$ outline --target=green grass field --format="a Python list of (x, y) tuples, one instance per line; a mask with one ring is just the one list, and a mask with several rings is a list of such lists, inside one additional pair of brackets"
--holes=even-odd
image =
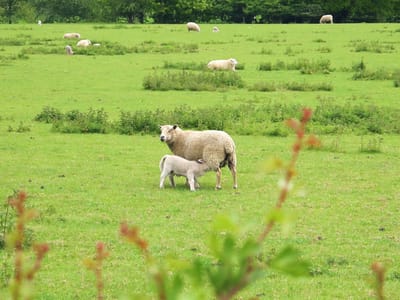
[[(233, 190), (230, 172), (223, 168), (223, 190), (214, 191), (215, 175), (210, 172), (200, 179), (202, 189), (191, 194), (181, 178), (176, 189), (159, 190), (159, 159), (169, 151), (156, 135), (66, 134), (52, 132), (51, 125), (33, 121), (46, 105), (65, 112), (71, 110), (104, 109), (112, 119), (117, 119), (121, 111), (171, 110), (184, 104), (194, 108), (247, 104), (261, 105), (268, 102), (315, 107), (323, 101), (342, 106), (357, 104), (398, 109), (399, 93), (391, 77), (378, 80), (353, 80), (353, 66), (363, 61), (368, 71), (395, 74), (400, 68), (400, 24), (268, 25), (219, 25), (220, 33), (212, 33), (213, 24), (203, 25), (200, 33), (187, 32), (184, 25), (45, 24), (41, 26), (27, 24), (22, 25), (0, 25), (0, 195), (4, 200), (16, 190), (24, 190), (29, 194), (28, 205), (40, 211), (40, 217), (30, 224), (35, 240), (48, 242), (51, 248), (35, 281), (36, 299), (94, 299), (96, 295), (95, 276), (83, 266), (82, 260), (94, 254), (96, 241), (104, 241), (111, 253), (104, 265), (105, 292), (107, 299), (116, 299), (135, 293), (152, 294), (142, 257), (135, 247), (122, 241), (118, 234), (119, 224), (125, 220), (140, 227), (141, 233), (149, 242), (152, 253), (160, 260), (171, 254), (184, 259), (208, 256), (207, 238), (213, 218), (220, 214), (235, 215), (252, 235), (260, 232), (266, 214), (274, 205), (278, 195), (279, 173), (266, 173), (263, 167), (264, 162), (273, 157), (288, 159), (294, 136), (276, 137), (257, 135), (232, 135), (237, 145), (239, 190)], [(266, 260), (288, 244), (300, 249), (304, 258), (311, 263), (310, 277), (298, 279), (270, 271), (239, 295), (245, 300), (257, 295), (261, 299), (373, 299), (370, 264), (378, 259), (388, 266), (385, 290), (388, 299), (397, 299), (400, 286), (399, 194), (400, 142), (398, 134), (371, 135), (336, 134), (320, 136), (323, 146), (321, 150), (305, 150), (300, 154), (295, 186), (284, 208), (295, 217), (289, 232), (276, 228), (265, 243), (262, 258)], [(244, 88), (215, 91), (151, 91), (143, 89), (143, 78), (154, 73), (165, 73), (164, 63), (206, 64), (208, 60), (235, 57), (241, 66), (237, 72), (246, 84)], [(269, 92), (252, 91), (248, 88), (258, 82), (325, 82), (332, 85), (332, 90), (311, 92), (280, 90)], [(329, 61), (331, 71), (303, 74), (298, 70), (258, 71), (259, 64), (281, 61), (288, 65), (301, 59)], [(65, 32), (80, 32), (82, 36), (102, 45), (88, 54), (61, 38)], [(8, 298), (8, 289), (3, 284), (12, 259), (0, 248), (0, 259), (2, 263), (0, 299)], [(64, 49), (67, 42), (74, 46), (75, 56), (66, 56)]]

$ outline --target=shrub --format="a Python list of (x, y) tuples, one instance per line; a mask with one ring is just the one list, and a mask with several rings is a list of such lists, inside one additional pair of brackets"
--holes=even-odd
[(47, 123), (52, 123), (55, 121), (60, 120), (63, 118), (63, 114), (57, 109), (52, 107), (47, 106), (45, 107), (44, 107), (41, 113), (37, 114), (35, 118), (33, 119), (36, 121)]
[(267, 62), (263, 63), (260, 63), (257, 69), (261, 71), (270, 71), (272, 70), (272, 66), (271, 62)]
[[(159, 124), (174, 122), (185, 128), (226, 130), (233, 134), (256, 135), (272, 135), (283, 136), (287, 134), (280, 129), (279, 124), (299, 110), (299, 104), (281, 104), (270, 102), (263, 103), (259, 105), (249, 102), (236, 106), (216, 106), (208, 108), (192, 108), (187, 105), (181, 105), (169, 111), (163, 110), (126, 112), (122, 111), (118, 120), (114, 122), (109, 121), (105, 112), (101, 110), (97, 112), (92, 110), (88, 114), (73, 110), (61, 115), (54, 109), (47, 107), (37, 116), (47, 116), (47, 112), (56, 111), (56, 115), (53, 119), (53, 130), (58, 132), (83, 133), (95, 132), (102, 133), (115, 132), (121, 134), (159, 134)], [(345, 105), (337, 105), (329, 101), (321, 100), (320, 104), (315, 107), (315, 113), (310, 125), (315, 133), (334, 134), (349, 132), (364, 134), (368, 133), (381, 134), (400, 134), (400, 124), (396, 121), (400, 120), (400, 110), (391, 108), (379, 107), (371, 105), (354, 105), (350, 103)], [(52, 118), (42, 117), (36, 117), (38, 121), (47, 122)], [(294, 85), (294, 88), (303, 89), (302, 84)]]
[(188, 62), (169, 62), (165, 61), (163, 67), (163, 68), (167, 69), (171, 69), (190, 70), (205, 70), (206, 68), (206, 63)]
[(374, 41), (356, 40), (357, 41), (353, 41), (349, 42), (354, 46), (354, 51), (357, 52), (364, 52), (383, 53), (387, 53), (392, 52), (396, 49), (393, 45), (385, 43), (385, 42), (378, 41)]
[(216, 72), (206, 71), (197, 73), (193, 72), (183, 71), (182, 72), (176, 73), (170, 72), (158, 74), (155, 72), (151, 75), (146, 76), (143, 81), (143, 85), (144, 89), (153, 90), (163, 90), (161, 91), (172, 90), (213, 91), (218, 89), (222, 89), (234, 87), (239, 88), (244, 87), (244, 82), (238, 74), (233, 72)]
[(394, 87), (398, 88), (399, 86), (400, 88), (400, 71), (399, 69), (395, 71), (393, 75), (394, 85)]
[(272, 92), (278, 90), (301, 91), (331, 91), (334, 87), (329, 83), (318, 83), (312, 84), (305, 82), (287, 82), (278, 84), (273, 82), (258, 82), (248, 89), (252, 91), (268, 92)]
[(108, 119), (107, 113), (102, 109), (97, 110), (91, 109), (86, 113), (82, 113), (76, 110), (71, 111), (66, 113), (61, 119), (57, 120), (53, 123), (53, 130), (57, 132), (68, 133), (108, 133), (111, 129), (111, 125)]

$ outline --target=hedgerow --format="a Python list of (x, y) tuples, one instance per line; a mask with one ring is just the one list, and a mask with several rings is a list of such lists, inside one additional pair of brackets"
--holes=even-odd
[[(299, 110), (301, 105), (291, 104), (279, 104), (270, 102), (261, 105), (247, 104), (242, 104), (238, 106), (218, 106), (206, 108), (192, 108), (187, 105), (179, 106), (171, 110), (149, 110), (128, 112), (123, 110), (117, 120), (110, 120), (107, 113), (102, 109), (97, 110), (91, 109), (87, 112), (81, 112), (74, 110), (63, 113), (54, 108), (46, 107), (36, 116), (35, 120), (52, 124), (52, 130), (56, 132), (69, 133), (113, 133), (129, 135), (136, 134), (159, 134), (159, 124), (171, 123), (178, 124), (184, 128), (209, 129), (226, 130), (232, 134), (245, 135), (287, 136), (287, 131), (281, 128), (281, 123)], [(316, 134), (336, 134), (345, 132), (359, 134), (400, 134), (400, 125), (397, 121), (400, 117), (400, 109), (357, 104), (337, 105), (324, 100), (314, 108), (314, 116), (309, 125)]]

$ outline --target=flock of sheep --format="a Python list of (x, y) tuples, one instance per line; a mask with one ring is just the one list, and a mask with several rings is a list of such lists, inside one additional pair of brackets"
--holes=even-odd
[[(195, 191), (199, 186), (197, 178), (209, 171), (216, 171), (216, 189), (221, 189), (221, 168), (227, 165), (231, 172), (233, 180), (233, 188), (237, 189), (237, 170), (236, 147), (234, 142), (230, 135), (223, 131), (213, 130), (198, 131), (188, 130), (183, 130), (176, 125), (162, 125), (160, 128), (160, 141), (165, 142), (174, 155), (164, 155), (161, 159), (159, 165), (161, 173), (160, 178), (160, 188), (164, 188), (164, 181), (168, 175), (171, 186), (175, 187), (174, 176), (185, 176), (191, 191)], [(207, 67), (212, 70), (230, 70), (235, 71), (235, 66), (239, 63), (233, 58), (227, 59), (213, 60), (208, 63)], [(192, 21), (186, 24), (188, 31), (193, 31), (200, 32), (200, 26)], [(320, 24), (329, 23), (333, 23), (333, 15), (323, 15), (320, 19)], [(89, 47), (92, 43), (89, 39), (78, 40), (76, 47)], [(63, 39), (80, 39), (80, 33), (65, 33)], [(73, 48), (68, 44), (65, 48), (67, 55), (73, 55)], [(219, 28), (214, 27), (212, 32), (219, 32)]]
[[(83, 47), (85, 48), (91, 46), (92, 44), (90, 40), (88, 39), (80, 39), (81, 35), (78, 33), (65, 33), (63, 37), (65, 39), (78, 39), (78, 41), (76, 45), (78, 47)], [(66, 45), (65, 48), (67, 56), (68, 55), (73, 55), (73, 50), (71, 46), (70, 45)], [(100, 44), (96, 43), (92, 45), (94, 46), (100, 46)]]
[[(221, 189), (221, 168), (227, 164), (233, 176), (233, 187), (237, 189), (236, 153), (236, 149), (234, 141), (226, 132), (214, 130), (198, 131), (187, 131), (183, 130), (176, 125), (163, 125), (159, 127), (161, 131), (160, 138), (161, 142), (165, 142), (174, 155), (164, 155), (161, 159), (159, 165), (161, 173), (160, 178), (160, 188), (164, 188), (164, 181), (168, 175), (171, 186), (175, 187), (174, 176), (185, 176), (191, 191), (195, 191), (199, 186), (197, 178), (212, 170), (216, 172), (216, 189)], [(235, 67), (238, 63), (235, 58), (220, 60), (213, 60), (208, 63), (207, 67), (212, 70), (230, 70), (235, 71)], [(200, 26), (192, 21), (186, 24), (188, 32), (193, 31), (200, 32)], [(333, 15), (323, 15), (320, 19), (320, 24), (330, 23), (333, 24)], [(219, 28), (214, 27), (212, 32), (219, 32)]]

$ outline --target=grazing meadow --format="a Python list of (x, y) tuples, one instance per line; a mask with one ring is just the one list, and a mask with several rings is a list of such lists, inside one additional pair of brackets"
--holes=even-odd
[[(268, 164), (273, 159), (289, 160), (295, 135), (286, 128), (284, 120), (299, 117), (302, 106), (312, 108), (315, 113), (307, 131), (317, 135), (321, 142), (321, 148), (301, 150), (292, 190), (284, 206), (285, 212), (292, 217), (289, 226), (277, 226), (265, 242), (259, 260), (266, 263), (286, 245), (293, 245), (310, 265), (308, 277), (295, 278), (268, 268), (264, 275), (237, 296), (244, 299), (374, 299), (373, 279), (370, 266), (376, 260), (386, 265), (385, 293), (388, 299), (395, 299), (400, 289), (400, 192), (400, 124), (400, 24), (262, 24), (218, 24), (220, 32), (212, 33), (213, 24), (201, 24), (201, 32), (187, 32), (185, 25), (69, 24), (0, 25), (0, 196), (3, 200), (0, 212), (0, 300), (9, 298), (8, 281), (12, 273), (12, 252), (4, 248), (4, 234), (12, 224), (13, 214), (7, 210), (6, 199), (16, 191), (23, 190), (28, 194), (27, 205), (41, 214), (28, 225), (27, 239), (49, 243), (50, 249), (34, 281), (35, 299), (96, 299), (95, 276), (83, 265), (83, 260), (94, 255), (97, 241), (103, 241), (111, 254), (104, 262), (103, 273), (106, 299), (134, 298), (134, 294), (154, 296), (143, 257), (136, 248), (122, 240), (119, 234), (120, 223), (124, 221), (138, 226), (154, 257), (161, 261), (168, 257), (187, 259), (209, 257), (208, 237), (214, 218), (219, 215), (234, 216), (248, 235), (258, 235), (279, 194), (280, 171), (269, 172)], [(215, 174), (210, 172), (200, 178), (201, 189), (191, 193), (182, 178), (177, 178), (177, 188), (159, 189), (159, 159), (170, 150), (158, 138), (158, 124), (178, 124), (185, 129), (222, 129), (231, 134), (237, 145), (239, 189), (233, 190), (230, 172), (223, 167), (222, 190), (215, 191)], [(231, 58), (238, 60), (237, 72), (207, 71), (208, 60)], [(77, 40), (62, 39), (65, 32), (75, 32), (101, 46), (84, 49), (75, 47)], [(67, 44), (72, 46), (75, 55), (67, 56), (64, 49)]]

